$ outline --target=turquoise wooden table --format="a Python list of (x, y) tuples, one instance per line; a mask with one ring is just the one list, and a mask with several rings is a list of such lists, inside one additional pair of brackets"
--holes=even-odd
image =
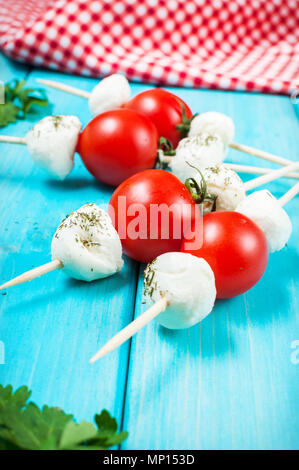
[[(105, 280), (88, 284), (71, 280), (61, 272), (54, 272), (26, 284), (20, 285), (0, 294), (0, 335), (2, 359), (0, 366), (0, 384), (12, 383), (15, 388), (26, 383), (33, 391), (32, 399), (40, 405), (45, 403), (62, 407), (80, 419), (92, 419), (93, 414), (106, 406), (130, 434), (121, 449), (298, 449), (298, 388), (299, 354), (298, 350), (299, 232), (299, 198), (295, 198), (286, 206), (294, 227), (293, 234), (286, 248), (270, 257), (268, 268), (262, 280), (249, 292), (234, 299), (218, 301), (212, 313), (200, 324), (188, 330), (176, 331), (165, 330), (152, 323), (128, 342), (93, 365), (87, 361), (109, 338), (141, 313), (143, 267), (128, 259), (121, 273)], [(35, 166), (23, 146), (0, 144), (0, 264), (1, 283), (25, 271), (50, 260), (50, 244), (53, 233), (64, 215), (88, 202), (107, 204), (113, 189), (94, 181), (77, 156), (74, 170), (65, 182), (54, 182)], [(236, 141), (263, 149), (296, 161), (299, 155), (298, 104), (283, 96), (200, 90), (173, 89), (197, 111), (217, 110), (229, 114), (236, 124)], [(0, 56), (0, 80), (25, 77), (30, 85), (37, 86), (36, 77), (60, 80), (86, 90), (91, 90), (97, 80), (63, 75), (53, 72), (28, 68)], [(85, 125), (90, 118), (86, 100), (49, 89), (48, 96), (52, 104), (51, 113), (76, 114)], [(39, 110), (27, 120), (0, 130), (4, 134), (23, 136), (47, 111)], [(231, 150), (229, 160), (233, 162), (269, 167), (270, 163)], [(277, 197), (281, 196), (296, 181), (284, 179), (267, 186)], [(134, 95), (150, 86), (140, 84), (131, 84)]]

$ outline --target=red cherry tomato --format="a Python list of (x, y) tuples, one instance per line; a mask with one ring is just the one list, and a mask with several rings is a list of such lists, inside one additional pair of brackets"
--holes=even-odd
[(127, 108), (133, 109), (147, 115), (155, 125), (158, 131), (159, 137), (164, 137), (169, 140), (170, 140), (174, 148), (177, 146), (181, 137), (180, 133), (176, 128), (176, 126), (182, 123), (182, 104), (185, 108), (186, 118), (188, 120), (193, 116), (192, 112), (186, 103), (182, 99), (167, 91), (159, 88), (146, 91), (140, 93), (127, 102), (124, 106)]
[(155, 127), (148, 117), (136, 111), (128, 109), (115, 109), (101, 114), (92, 119), (80, 134), (77, 150), (89, 172), (97, 179), (107, 184), (116, 186), (129, 177), (134, 174), (154, 166), (156, 158), (158, 138), (157, 131)]
[[(125, 181), (114, 191), (109, 204), (109, 213), (121, 239), (124, 252), (133, 259), (143, 262), (150, 262), (162, 253), (173, 251), (179, 251), (184, 236), (190, 229), (195, 220), (195, 216), (199, 216), (199, 210), (188, 190), (176, 176), (164, 170), (148, 170), (136, 174)], [(157, 213), (159, 208), (161, 212)]]
[(247, 217), (239, 213), (230, 211), (211, 212), (203, 217), (203, 242), (202, 247), (196, 250), (186, 249), (186, 244), (191, 242), (184, 240), (182, 244), (181, 251), (190, 253), (196, 256), (204, 258), (209, 264), (214, 272), (217, 292), (217, 298), (230, 298), (241, 294), (245, 292), (255, 285), (263, 275), (267, 265), (268, 257), (268, 248), (265, 236), (261, 229), (251, 220)]

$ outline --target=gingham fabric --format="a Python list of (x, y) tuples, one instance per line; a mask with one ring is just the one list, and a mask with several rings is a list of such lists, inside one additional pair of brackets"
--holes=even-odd
[(299, 84), (299, 0), (0, 0), (0, 47), (10, 57), (30, 64), (41, 65), (66, 72), (98, 77), (122, 71), (130, 80), (188, 87), (203, 87), (281, 93), (290, 94)]

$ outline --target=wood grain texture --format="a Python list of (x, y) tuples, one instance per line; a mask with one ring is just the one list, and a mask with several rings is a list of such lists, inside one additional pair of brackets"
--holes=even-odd
[[(6, 295), (0, 295), (0, 339), (5, 345), (5, 364), (0, 364), (0, 383), (17, 385), (26, 384), (33, 389), (33, 400), (63, 407), (79, 418), (90, 419), (97, 410), (107, 407), (131, 434), (122, 449), (255, 449), (298, 448), (298, 366), (291, 362), (292, 342), (298, 339), (298, 245), (299, 199), (295, 198), (286, 207), (294, 225), (294, 231), (287, 248), (271, 256), (266, 273), (260, 283), (249, 292), (237, 298), (218, 302), (212, 314), (199, 325), (187, 330), (175, 331), (166, 330), (151, 323), (131, 340), (92, 366), (87, 361), (96, 350), (146, 308), (142, 303), (143, 267), (127, 259), (123, 272), (110, 278), (89, 284), (73, 281), (58, 271), (7, 291)], [(60, 221), (66, 214), (87, 202), (106, 205), (113, 189), (98, 183), (90, 176), (77, 155), (74, 170), (65, 182), (53, 182), (33, 164), (25, 148), (15, 145), (1, 144), (0, 187), (0, 282), (50, 260), (50, 239)], [(279, 96), (199, 90), (171, 89), (193, 106), (193, 111), (217, 110), (229, 114), (236, 123), (236, 141), (278, 154), (295, 161), (299, 156), (297, 107), (287, 97)], [(2, 134), (23, 136), (46, 112), (76, 114), (85, 125), (90, 118), (87, 101), (49, 88), (48, 95), (53, 105), (51, 109), (36, 111), (30, 119), (0, 130)], [(57, 80), (90, 91), (97, 80), (63, 75), (54, 72), (29, 69), (0, 56), (0, 80), (29, 75), (29, 84), (36, 86), (36, 77)], [(268, 162), (231, 150), (226, 160), (238, 163), (277, 168)], [(284, 179), (268, 186), (278, 198), (291, 187), (293, 181)], [(133, 94), (149, 87), (133, 84)], [(243, 174), (244, 181), (252, 176)]]

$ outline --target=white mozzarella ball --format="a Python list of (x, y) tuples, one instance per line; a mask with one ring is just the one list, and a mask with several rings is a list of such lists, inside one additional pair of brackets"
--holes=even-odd
[(205, 132), (214, 133), (220, 136), (226, 148), (233, 140), (235, 132), (234, 124), (231, 118), (222, 113), (210, 111), (210, 112), (203, 113), (196, 116), (191, 122), (189, 136), (196, 135)]
[(145, 297), (156, 303), (164, 294), (170, 302), (166, 310), (157, 316), (158, 323), (165, 327), (172, 329), (177, 329), (190, 327), (203, 319), (210, 313), (213, 308), (216, 296), (215, 280), (213, 272), (209, 265), (204, 259), (196, 257), (190, 254), (177, 252), (171, 252), (160, 255), (151, 263), (147, 267), (145, 271)]
[(46, 117), (37, 123), (27, 134), (25, 138), (28, 150), (35, 163), (45, 170), (51, 175), (58, 179), (62, 180), (69, 174), (73, 167), (74, 161), (74, 155), (81, 127), (79, 119), (75, 116), (58, 115), (60, 116), (50, 116)]
[(91, 113), (95, 116), (103, 112), (114, 109), (120, 107), (128, 101), (130, 97), (131, 93), (130, 86), (128, 81), (124, 75), (118, 74), (113, 74), (101, 80), (99, 84), (95, 86), (90, 95), (89, 101), (89, 105)]
[(53, 260), (58, 258), (63, 264), (63, 270), (72, 277), (79, 280), (90, 281), (107, 277), (121, 270), (123, 265), (122, 254), (122, 249), (120, 239), (112, 224), (110, 217), (106, 212), (94, 204), (86, 204), (76, 211), (72, 212), (61, 224), (56, 231), (53, 238), (51, 248)]
[[(226, 211), (235, 210), (239, 203), (247, 196), (244, 188), (244, 184), (236, 172), (223, 165), (219, 165), (219, 166), (203, 169), (202, 173), (207, 185), (207, 192), (212, 195), (217, 196), (216, 203), (216, 210), (221, 211), (219, 210)], [(198, 174), (193, 178), (200, 184), (201, 176)]]
[(217, 165), (223, 161), (224, 157), (224, 146), (220, 136), (204, 133), (203, 134), (185, 138), (181, 140), (176, 150), (176, 154), (171, 158), (170, 167), (171, 170), (184, 184), (187, 178), (193, 177), (198, 173), (195, 168), (192, 168), (191, 165), (199, 169)]
[(286, 244), (292, 232), (292, 225), (289, 217), (285, 210), (280, 205), (277, 199), (267, 190), (259, 190), (261, 191), (256, 191), (251, 194), (237, 206), (236, 211), (245, 215), (255, 222), (259, 226), (266, 236), (270, 252), (280, 251)]

